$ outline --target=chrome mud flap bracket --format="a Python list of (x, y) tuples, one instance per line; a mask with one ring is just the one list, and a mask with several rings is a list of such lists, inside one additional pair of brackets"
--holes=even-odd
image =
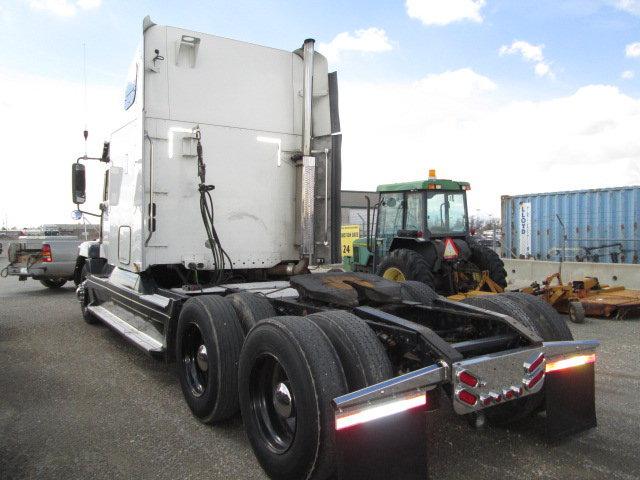
[(547, 358), (544, 387), (546, 418), (546, 434), (548, 439), (553, 441), (597, 426), (595, 406), (595, 351), (600, 342), (594, 341), (578, 341), (576, 342), (546, 342), (544, 345)]
[(446, 368), (439, 365), (433, 365), (334, 399), (335, 427), (336, 446), (338, 450), (338, 462), (335, 479), (378, 480), (394, 478), (409, 480), (428, 479), (428, 449), (426, 417), (428, 412), (438, 408), (440, 389), (435, 388), (445, 380)]

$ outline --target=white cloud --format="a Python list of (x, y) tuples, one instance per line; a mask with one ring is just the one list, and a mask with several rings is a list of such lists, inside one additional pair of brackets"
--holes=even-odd
[(389, 51), (393, 49), (385, 30), (371, 26), (370, 28), (357, 30), (352, 34), (348, 32), (342, 32), (337, 35), (328, 43), (319, 43), (318, 50), (325, 55), (330, 62), (338, 62), (342, 52), (349, 51), (376, 53)]
[(542, 77), (546, 76), (547, 75), (552, 75), (552, 73), (550, 70), (550, 65), (544, 62), (540, 62), (535, 65), (534, 70), (536, 75)]
[(620, 10), (625, 11), (631, 14), (640, 16), (640, 0), (613, 0), (613, 5)]
[(633, 71), (629, 70), (626, 70), (622, 72), (621, 77), (622, 79), (629, 80), (634, 78), (635, 74)]
[(76, 4), (80, 8), (86, 10), (97, 8), (101, 6), (102, 2), (102, 0), (77, 0)]
[(468, 68), (452, 71), (447, 71), (443, 73), (427, 75), (422, 79), (414, 83), (414, 89), (417, 96), (434, 95), (441, 95), (452, 98), (469, 98), (481, 93), (495, 90), (496, 86), (494, 82), (487, 77), (481, 75)]
[(483, 18), (481, 14), (481, 10), (487, 2), (484, 0), (406, 0), (406, 9), (409, 17), (417, 19), (426, 25), (446, 25), (454, 22), (466, 20), (477, 22), (482, 22)]
[(627, 57), (634, 58), (639, 58), (640, 56), (640, 42), (636, 42), (626, 45), (625, 52)]
[(520, 53), (525, 60), (539, 62), (545, 60), (542, 52), (544, 45), (533, 45), (525, 41), (515, 40), (510, 46), (504, 45), (500, 48), (500, 54), (502, 55)]
[(46, 11), (59, 16), (73, 16), (76, 12), (75, 6), (66, 0), (31, 0), (28, 2), (31, 9), (37, 11)]
[[(0, 142), (3, 146), (2, 178), (6, 180), (0, 190), (0, 220), (7, 214), (9, 225), (19, 227), (59, 222), (71, 223), (70, 213), (74, 208), (70, 201), (70, 165), (76, 158), (84, 153), (84, 141), (82, 135), (85, 124), (83, 84), (0, 70)], [(123, 89), (98, 85), (89, 85), (87, 93), (88, 102), (88, 154), (99, 155), (102, 150), (102, 142), (108, 139), (118, 121), (123, 101)], [(88, 174), (87, 181), (96, 188), (88, 188), (87, 210), (93, 210), (100, 201), (102, 165), (92, 161), (87, 167)], [(28, 178), (28, 193), (25, 194), (24, 178)]]
[(520, 54), (527, 62), (535, 62), (534, 71), (536, 75), (541, 77), (548, 76), (553, 78), (554, 76), (549, 63), (545, 61), (543, 53), (544, 45), (534, 45), (522, 40), (515, 40), (510, 46), (504, 45), (499, 49), (500, 55), (507, 55)]
[(340, 100), (343, 141), (343, 189), (373, 189), (378, 184), (426, 178), (429, 168), (436, 168), (439, 176), (472, 181), (471, 208), (498, 214), (500, 207), (500, 195), (639, 184), (640, 172), (636, 165), (640, 160), (640, 100), (623, 94), (615, 87), (603, 85), (584, 86), (570, 95), (543, 101), (508, 101), (492, 80), (468, 69), (428, 76), (412, 83), (383, 83), (341, 82)]
[(101, 5), (102, 0), (78, 0), (75, 2), (68, 0), (28, 0), (28, 3), (31, 9), (35, 11), (45, 11), (59, 16), (68, 17), (75, 15), (78, 9), (87, 10), (97, 8)]

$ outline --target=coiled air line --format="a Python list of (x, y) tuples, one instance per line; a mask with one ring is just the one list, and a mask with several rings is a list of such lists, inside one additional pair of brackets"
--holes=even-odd
[(208, 240), (208, 245), (213, 255), (213, 273), (212, 284), (219, 284), (225, 281), (225, 272), (228, 262), (230, 271), (234, 269), (230, 258), (223, 248), (218, 235), (214, 226), (214, 210), (212, 198), (210, 192), (215, 189), (215, 185), (206, 185), (206, 166), (203, 160), (203, 151), (201, 141), (201, 133), (199, 129), (196, 129), (195, 134), (197, 142), (197, 151), (198, 175), (200, 182), (198, 186), (198, 190), (200, 194), (200, 206), (201, 214)]

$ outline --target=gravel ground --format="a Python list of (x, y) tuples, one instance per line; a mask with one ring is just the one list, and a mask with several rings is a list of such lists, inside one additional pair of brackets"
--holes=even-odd
[[(172, 479), (176, 478), (253, 479), (265, 478), (250, 449), (239, 417), (214, 428), (202, 425), (193, 418), (182, 398), (174, 367), (150, 359), (103, 326), (90, 326), (83, 322), (71, 283), (59, 290), (48, 290), (35, 281), (18, 282), (16, 278), (0, 278), (0, 478), (51, 478), (70, 479), (105, 478)], [(598, 428), (549, 446), (543, 439), (540, 421), (515, 430), (489, 428), (474, 431), (446, 407), (428, 417), (431, 437), (428, 447), (432, 479), (457, 479), (536, 478), (549, 479), (640, 479), (640, 373), (634, 365), (640, 365), (640, 322), (589, 319), (584, 325), (571, 325), (575, 338), (595, 338), (602, 341), (597, 369), (597, 392)]]

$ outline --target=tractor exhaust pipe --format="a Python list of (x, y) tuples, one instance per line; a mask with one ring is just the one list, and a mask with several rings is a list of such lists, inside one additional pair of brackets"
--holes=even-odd
[(309, 263), (312, 263), (315, 244), (314, 218), (316, 171), (316, 159), (311, 154), (312, 128), (312, 109), (314, 62), (314, 39), (306, 39), (303, 44), (302, 53), (304, 71), (303, 82), (303, 108), (302, 163), (301, 210), (301, 256), (309, 259)]
[(312, 39), (305, 39), (303, 46), (303, 64), (304, 68), (303, 79), (303, 135), (302, 151), (304, 157), (311, 155), (312, 117), (313, 78), (314, 72), (314, 47), (315, 41)]

